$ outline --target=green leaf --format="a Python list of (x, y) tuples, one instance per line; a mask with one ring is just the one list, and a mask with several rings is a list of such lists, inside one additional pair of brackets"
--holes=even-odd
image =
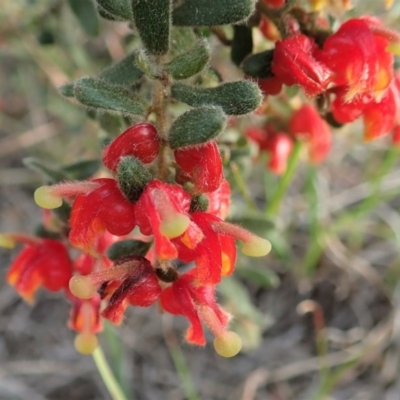
[[(173, 26), (171, 29), (171, 34), (169, 56), (172, 58), (174, 58), (185, 52), (189, 51), (193, 46), (193, 44), (198, 40), (198, 36), (191, 27), (183, 27)], [(203, 37), (203, 35), (198, 35)]]
[(183, 0), (176, 2), (177, 5), (173, 12), (173, 24), (183, 26), (210, 26), (232, 24), (245, 20), (254, 10), (255, 6), (255, 0), (232, 0), (228, 1), (214, 0)]
[(233, 25), (234, 32), (233, 39), (231, 49), (231, 58), (234, 63), (239, 66), (242, 62), (248, 55), (252, 53), (253, 48), (252, 29), (244, 25)]
[(92, 0), (67, 0), (73, 12), (77, 18), (86, 34), (90, 36), (97, 36), (99, 33), (99, 24), (97, 12), (96, 8)]
[(275, 228), (275, 224), (273, 220), (269, 218), (262, 215), (252, 215), (234, 219), (230, 220), (233, 224), (237, 224), (241, 226), (255, 234), (262, 237), (267, 237), (271, 230)]
[(74, 85), (74, 94), (76, 99), (82, 104), (91, 108), (106, 110), (112, 112), (116, 112), (124, 114), (143, 115), (145, 111), (146, 106), (138, 96), (125, 89), (120, 86), (114, 86), (102, 80), (89, 77), (83, 77), (76, 81)]
[(97, 160), (86, 160), (77, 162), (63, 167), (62, 170), (67, 174), (70, 179), (77, 180), (82, 180), (87, 179), (94, 175), (97, 172), (101, 165), (101, 161)]
[(196, 43), (194, 47), (188, 51), (178, 56), (166, 65), (165, 67), (168, 73), (175, 79), (186, 79), (202, 71), (209, 61), (210, 57), (210, 52), (209, 47), (206, 41), (203, 40)]
[(151, 174), (139, 160), (134, 157), (123, 157), (120, 162), (118, 168), (117, 175), (118, 181), (120, 188), (124, 194), (130, 201), (135, 202), (138, 200), (146, 186), (153, 178), (152, 174)]
[(262, 99), (262, 95), (257, 85), (248, 81), (237, 81), (223, 84), (213, 88), (208, 88), (192, 87), (181, 83), (177, 83), (172, 86), (171, 93), (172, 97), (194, 107), (209, 105), (220, 106), (227, 115), (243, 115), (255, 110), (260, 104)]
[(210, 107), (202, 107), (196, 109), (190, 110), (179, 117), (173, 124), (170, 130), (169, 137), (169, 144), (172, 149), (204, 143), (216, 137), (224, 128), (226, 121), (226, 116), (220, 108)]
[(170, 24), (172, 3), (170, 2), (173, 0), (132, 0), (132, 6), (134, 22), (144, 45), (151, 54), (160, 55), (167, 53), (169, 46)]
[[(96, 0), (98, 4), (101, 8), (103, 10), (110, 15), (115, 17), (117, 19), (128, 20), (132, 20), (133, 16), (131, 4), (131, 0)], [(107, 14), (104, 15), (107, 16)]]
[(57, 168), (50, 167), (44, 163), (42, 161), (32, 157), (28, 157), (23, 159), (23, 164), (28, 168), (34, 171), (40, 172), (47, 180), (50, 183), (57, 183), (61, 181), (66, 179), (67, 177), (64, 173)]
[(276, 273), (270, 270), (262, 270), (259, 268), (245, 267), (243, 268), (236, 268), (235, 273), (240, 276), (260, 286), (268, 288), (275, 288), (279, 286), (280, 280)]
[(61, 94), (66, 97), (74, 97), (74, 84), (72, 83), (68, 83), (58, 88)]
[(251, 77), (260, 78), (265, 78), (272, 77), (273, 75), (271, 68), (273, 57), (273, 50), (266, 50), (266, 51), (251, 55), (243, 63), (242, 68), (245, 74)]
[(109, 135), (114, 137), (121, 133), (125, 129), (126, 125), (123, 118), (119, 115), (111, 114), (107, 112), (102, 112), (97, 114), (96, 118), (100, 125), (103, 130)]
[(115, 243), (110, 246), (107, 250), (107, 257), (112, 261), (116, 261), (122, 258), (134, 255), (137, 256), (145, 256), (151, 246), (152, 242), (145, 242), (138, 240), (129, 239), (125, 240), (122, 240)]
[(136, 65), (135, 58), (136, 60), (136, 52), (130, 54), (120, 61), (113, 65), (101, 71), (98, 77), (103, 80), (111, 84), (125, 86), (129, 85), (133, 83), (142, 77), (143, 73)]

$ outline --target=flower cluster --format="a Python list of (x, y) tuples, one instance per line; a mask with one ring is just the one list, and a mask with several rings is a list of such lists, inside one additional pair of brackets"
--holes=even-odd
[[(3, 246), (17, 241), (26, 243), (24, 248), (14, 261), (7, 279), (25, 299), (32, 301), (36, 290), (41, 286), (53, 291), (64, 290), (72, 305), (69, 326), (79, 333), (74, 344), (81, 353), (91, 353), (97, 345), (96, 333), (101, 330), (101, 316), (116, 324), (122, 323), (125, 310), (129, 305), (147, 307), (157, 302), (166, 313), (186, 316), (190, 323), (186, 336), (186, 341), (199, 345), (206, 344), (202, 324), (209, 328), (215, 336), (214, 344), (217, 352), (224, 356), (234, 356), (240, 349), (240, 337), (226, 329), (230, 317), (216, 302), (215, 289), (222, 277), (232, 274), (236, 259), (236, 239), (242, 242), (242, 253), (251, 256), (265, 256), (270, 250), (270, 243), (240, 227), (224, 221), (229, 208), (230, 188), (223, 175), (222, 163), (217, 144), (214, 139), (195, 146), (179, 147), (169, 154), (174, 157), (176, 165), (175, 175), (167, 182), (159, 177), (166, 174), (160, 166), (161, 147), (168, 148), (168, 143), (160, 138), (156, 129), (152, 124), (145, 122), (131, 127), (121, 134), (104, 149), (102, 159), (111, 176), (76, 182), (62, 182), (56, 185), (40, 187), (35, 193), (35, 201), (45, 209), (58, 208), (64, 200), (71, 204), (68, 238), (50, 239), (26, 238), (11, 234), (2, 236)], [(70, 245), (81, 250), (81, 254), (73, 259), (69, 250)], [(183, 271), (177, 269), (178, 262), (189, 266)]]
[[(268, 95), (280, 94), (283, 85), (301, 87), (307, 96), (309, 102), (318, 97), (317, 108), (308, 103), (295, 111), (289, 123), (278, 124), (268, 121), (265, 127), (248, 129), (247, 136), (258, 143), (261, 151), (269, 152), (269, 168), (274, 172), (279, 174), (285, 171), (287, 160), (293, 146), (293, 140), (302, 139), (307, 141), (310, 159), (314, 164), (322, 161), (328, 153), (331, 146), (331, 138), (328, 125), (325, 120), (335, 127), (363, 118), (364, 126), (364, 138), (367, 142), (392, 132), (393, 143), (397, 145), (399, 141), (400, 106), (400, 74), (394, 70), (394, 53), (398, 51), (399, 34), (383, 25), (377, 18), (367, 16), (360, 18), (353, 18), (343, 23), (336, 32), (330, 34), (328, 21), (320, 15), (310, 22), (310, 14), (295, 11), (285, 20), (286, 30), (283, 35), (268, 17), (262, 13), (260, 28), (265, 37), (275, 42), (274, 49), (269, 51), (270, 61), (258, 83), (263, 92)], [(271, 8), (273, 4), (266, 1), (266, 5)]]

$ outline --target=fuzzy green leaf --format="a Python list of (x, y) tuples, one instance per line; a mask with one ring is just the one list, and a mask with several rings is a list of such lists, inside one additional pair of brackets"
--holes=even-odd
[(262, 95), (257, 85), (248, 81), (237, 81), (223, 84), (213, 88), (207, 88), (193, 87), (180, 83), (174, 84), (171, 91), (172, 97), (194, 107), (198, 107), (204, 105), (212, 105), (221, 107), (226, 114), (231, 115), (241, 115), (249, 113), (255, 110), (260, 104), (262, 99)]
[(119, 241), (110, 246), (107, 250), (107, 256), (110, 260), (115, 262), (122, 258), (130, 256), (145, 256), (151, 246), (152, 242), (145, 242), (138, 240), (129, 239), (125, 240)]
[(67, 0), (73, 12), (77, 18), (86, 34), (90, 36), (97, 36), (99, 32), (99, 23), (96, 8), (92, 0)]
[(138, 80), (143, 74), (141, 70), (137, 67), (135, 61), (136, 57), (136, 53), (132, 53), (127, 56), (118, 62), (112, 65), (101, 72), (98, 77), (112, 84), (126, 86), (124, 85), (129, 85)]
[(134, 22), (144, 45), (151, 54), (160, 55), (167, 53), (169, 46), (170, 24), (171, 16), (172, 0), (132, 0), (132, 6)]
[(131, 4), (131, 0), (96, 0), (98, 4), (104, 11), (117, 19), (128, 20), (132, 20), (133, 16)]
[(166, 69), (169, 74), (175, 79), (186, 79), (200, 72), (207, 64), (210, 58), (210, 51), (208, 45), (206, 41), (198, 41), (193, 48), (186, 52), (178, 56), (166, 65)]
[(94, 175), (99, 169), (101, 164), (99, 160), (86, 160), (77, 162), (63, 167), (62, 170), (67, 174), (70, 179), (77, 180), (82, 180), (87, 179)]
[(234, 63), (239, 66), (242, 62), (248, 55), (252, 53), (253, 48), (252, 29), (244, 25), (233, 25), (234, 33), (231, 49), (231, 58)]
[(184, 0), (177, 2), (177, 6), (173, 12), (173, 24), (183, 26), (209, 26), (233, 24), (244, 20), (254, 11), (255, 5), (255, 0), (232, 0), (228, 1), (216, 0)]
[(223, 130), (226, 121), (226, 117), (221, 108), (211, 107), (202, 107), (187, 111), (175, 121), (170, 130), (169, 137), (169, 144), (172, 149), (204, 143), (214, 138)]
[(273, 58), (273, 50), (266, 50), (266, 51), (251, 55), (244, 61), (242, 67), (245, 74), (251, 77), (260, 78), (267, 78), (273, 76), (271, 69), (272, 62)]
[(74, 97), (74, 85), (73, 83), (69, 83), (64, 85), (60, 87), (59, 86), (59, 90), (62, 95), (66, 97)]
[(123, 157), (120, 162), (118, 167), (117, 176), (120, 188), (125, 195), (130, 201), (134, 202), (138, 200), (144, 189), (149, 182), (153, 179), (152, 175), (139, 160), (134, 157)]
[(28, 157), (23, 159), (23, 164), (31, 170), (36, 171), (42, 174), (46, 179), (50, 183), (57, 183), (67, 178), (66, 174), (59, 170), (58, 168), (50, 167), (44, 163), (42, 161), (32, 157)]
[(83, 77), (76, 81), (74, 85), (74, 93), (75, 97), (79, 102), (87, 107), (125, 114), (140, 115), (144, 114), (146, 106), (138, 96), (119, 86), (114, 86), (102, 80), (89, 77)]

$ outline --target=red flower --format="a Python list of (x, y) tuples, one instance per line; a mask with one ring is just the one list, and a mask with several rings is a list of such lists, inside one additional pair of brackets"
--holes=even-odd
[(230, 205), (231, 189), (228, 181), (224, 179), (218, 189), (212, 192), (206, 193), (206, 196), (209, 202), (209, 204), (206, 212), (210, 214), (214, 215), (223, 220), (226, 218), (229, 212)]
[(289, 86), (296, 85), (300, 85), (308, 95), (312, 96), (324, 92), (331, 80), (332, 72), (327, 66), (331, 64), (323, 64), (316, 59), (318, 48), (315, 42), (310, 38), (302, 34), (295, 35), (276, 42), (272, 66), (272, 71), (276, 77)]
[(103, 162), (106, 167), (115, 172), (117, 170), (120, 159), (125, 156), (133, 156), (140, 160), (143, 163), (150, 163), (157, 157), (159, 150), (159, 138), (156, 130), (154, 126), (148, 123), (140, 123), (129, 128), (121, 134), (110, 144), (103, 149)]
[(71, 244), (88, 252), (93, 252), (93, 244), (97, 235), (104, 233), (105, 230), (114, 235), (119, 236), (127, 235), (132, 231), (136, 224), (135, 217), (135, 205), (127, 200), (122, 193), (114, 179), (106, 178), (92, 180), (99, 186), (88, 193), (79, 194), (73, 204), (70, 222), (71, 229), (69, 237)]
[(201, 193), (215, 191), (221, 183), (223, 178), (223, 171), (221, 158), (217, 143), (213, 140), (197, 146), (180, 148), (174, 151), (175, 160), (180, 168), (177, 174), (176, 181), (181, 184), (188, 182), (192, 183), (197, 191)]
[(294, 113), (289, 123), (289, 130), (295, 137), (304, 139), (308, 144), (309, 155), (312, 162), (314, 163), (318, 163), (324, 160), (327, 156), (331, 148), (331, 141), (332, 143), (330, 128), (324, 119), (321, 118), (314, 106), (310, 105), (304, 105)]
[(190, 343), (201, 345), (206, 345), (202, 324), (203, 321), (217, 337), (223, 335), (230, 318), (228, 314), (222, 310), (216, 302), (215, 297), (215, 290), (213, 285), (201, 286), (197, 286), (197, 274), (195, 270), (192, 270), (187, 273), (182, 275), (170, 286), (163, 290), (160, 298), (163, 309), (168, 312), (174, 315), (182, 315), (189, 319), (191, 325), (186, 332), (186, 340)]
[(287, 133), (276, 130), (273, 126), (268, 124), (263, 128), (250, 127), (246, 132), (247, 136), (258, 144), (261, 150), (266, 152), (269, 154), (268, 167), (271, 171), (279, 175), (286, 171), (288, 160), (293, 149), (293, 140)]
[(385, 50), (390, 41), (382, 37), (377, 35), (370, 29), (371, 21), (359, 19), (351, 19), (344, 23), (336, 33), (327, 38), (323, 45), (323, 49), (319, 52), (318, 59), (329, 67), (334, 73), (334, 81), (337, 86), (343, 86), (346, 91), (344, 98), (346, 102), (357, 96), (364, 94), (370, 94), (385, 89), (390, 83), (393, 73), (393, 56)]
[(33, 302), (35, 294), (39, 287), (43, 286), (50, 291), (58, 291), (68, 287), (68, 283), (72, 275), (72, 267), (68, 252), (64, 244), (58, 241), (50, 239), (35, 239), (26, 243), (24, 247), (12, 264), (7, 274), (7, 280), (10, 285), (14, 286), (17, 292), (28, 302)]
[(201, 212), (195, 212), (191, 214), (192, 222), (185, 234), (178, 238), (173, 240), (173, 242), (178, 250), (178, 258), (185, 262), (196, 261), (197, 280), (199, 284), (217, 284), (221, 279), (221, 275), (226, 276), (232, 274), (235, 265), (236, 257), (236, 246), (234, 237), (220, 233), (213, 227), (213, 223), (219, 223), (224, 221), (210, 214)]

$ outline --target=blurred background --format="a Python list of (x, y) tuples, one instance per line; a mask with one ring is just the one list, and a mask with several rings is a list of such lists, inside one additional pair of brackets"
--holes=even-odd
[[(217, 356), (211, 345), (201, 349), (184, 344), (182, 334), (188, 324), (183, 319), (160, 315), (156, 306), (149, 309), (129, 309), (123, 325), (117, 330), (107, 325), (101, 340), (117, 376), (132, 400), (256, 400), (359, 400), (400, 400), (400, 181), (399, 150), (391, 147), (389, 137), (370, 144), (362, 143), (362, 126), (356, 123), (336, 131), (334, 147), (327, 161), (316, 168), (301, 162), (276, 219), (272, 219), (262, 211), (280, 180), (266, 169), (264, 159), (255, 157), (255, 149), (245, 140), (238, 139), (245, 126), (256, 124), (261, 117), (248, 117), (224, 133), (228, 142), (239, 140), (240, 148), (226, 159), (227, 176), (235, 189), (230, 219), (270, 239), (273, 244), (273, 254), (261, 260), (238, 259), (237, 274), (220, 285), (219, 300), (234, 315), (233, 328), (244, 338), (245, 350), (232, 360)], [(33, 157), (52, 168), (99, 157), (105, 134), (122, 131), (122, 122), (97, 118), (60, 96), (57, 88), (83, 75), (94, 75), (140, 45), (125, 23), (110, 22), (91, 17), (82, 24), (73, 12), (67, 0), (3, 0), (0, 9), (0, 232), (32, 232), (41, 219), (41, 211), (33, 202), (32, 191), (44, 181), (40, 172), (26, 168), (23, 159)], [(73, 347), (74, 334), (66, 326), (70, 306), (61, 295), (39, 292), (35, 306), (27, 306), (5, 282), (6, 269), (17, 252), (0, 249), (0, 400), (102, 400), (109, 396), (91, 358), (79, 355)], [(370, 13), (381, 16), (389, 26), (400, 28), (400, 2), (396, 0), (393, 8), (385, 14), (383, 1), (358, 1), (349, 16)], [(229, 60), (229, 49), (210, 36), (215, 56), (211, 64), (228, 80), (241, 74)]]

